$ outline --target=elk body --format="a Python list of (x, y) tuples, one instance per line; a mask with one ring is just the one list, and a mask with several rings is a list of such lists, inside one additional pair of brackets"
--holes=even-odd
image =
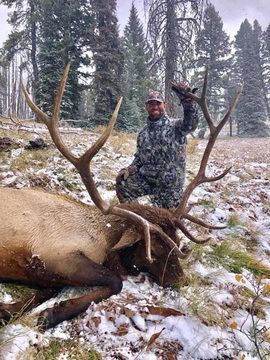
[[(119, 292), (122, 286), (120, 275), (132, 274), (141, 269), (150, 272), (159, 284), (169, 286), (176, 282), (182, 272), (177, 256), (173, 252), (168, 256), (171, 249), (153, 237), (151, 250), (153, 258), (152, 264), (146, 260), (145, 246), (140, 243), (143, 238), (143, 233), (129, 221), (114, 215), (104, 215), (94, 206), (89, 206), (60, 195), (34, 190), (19, 190), (4, 188), (0, 190), (1, 201), (0, 206), (1, 217), (0, 230), (0, 279), (5, 280), (9, 279), (46, 286), (61, 287), (65, 285), (84, 286), (92, 286), (99, 285), (104, 287), (87, 295), (82, 299), (67, 301), (65, 305), (58, 308), (54, 311), (47, 310), (41, 317), (46, 318), (43, 326), (50, 327), (87, 309), (92, 300), (96, 302)], [(174, 224), (168, 220), (170, 213), (162, 209), (156, 210), (135, 204), (125, 206), (136, 211), (146, 218), (157, 221), (163, 226), (163, 230), (176, 238)], [(13, 312), (21, 311), (17, 305), (9, 305), (1, 304), (0, 309), (0, 317), (7, 320)], [(118, 242), (120, 249), (112, 249)], [(125, 254), (125, 246), (129, 246)]]
[[(215, 140), (221, 127), (215, 128), (206, 107), (205, 95), (206, 87), (201, 99), (191, 93), (187, 93), (201, 105), (212, 132), (198, 174), (187, 188), (177, 209), (169, 210), (146, 206), (134, 203), (111, 206), (103, 201), (99, 194), (92, 178), (89, 165), (91, 160), (107, 140), (116, 119), (120, 103), (118, 105), (104, 134), (78, 159), (66, 148), (60, 136), (58, 126), (58, 114), (68, 72), (67, 66), (60, 84), (51, 118), (39, 110), (31, 101), (26, 91), (24, 90), (28, 104), (35, 113), (47, 126), (57, 148), (77, 169), (95, 205), (90, 206), (59, 195), (37, 190), (0, 189), (0, 211), (1, 215), (0, 230), (0, 280), (12, 280), (30, 283), (43, 287), (60, 288), (66, 285), (83, 286), (99, 286), (85, 295), (75, 299), (70, 299), (45, 310), (40, 314), (38, 323), (44, 328), (48, 328), (73, 317), (86, 310), (92, 301), (97, 302), (121, 291), (122, 285), (121, 275), (134, 274), (141, 270), (146, 271), (161, 285), (170, 286), (177, 282), (182, 273), (179, 258), (183, 259), (188, 256), (179, 249), (180, 241), (177, 235), (178, 228), (192, 241), (199, 243), (209, 241), (195, 239), (187, 229), (182, 220), (186, 219), (208, 228), (215, 229), (220, 227), (210, 225), (188, 214), (187, 201), (194, 188), (202, 182), (217, 180), (226, 174), (228, 170), (216, 178), (207, 178), (204, 173), (207, 161)], [(27, 306), (23, 303), (7, 304), (0, 304), (0, 319), (8, 320), (12, 315), (35, 305), (48, 295), (36, 295)], [(225, 117), (224, 124), (229, 116), (241, 92), (239, 92)]]

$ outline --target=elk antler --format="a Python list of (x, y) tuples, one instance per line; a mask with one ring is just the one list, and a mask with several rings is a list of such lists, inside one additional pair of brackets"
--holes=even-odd
[[(176, 224), (186, 237), (197, 243), (203, 243), (208, 241), (210, 239), (199, 240), (194, 238), (180, 219), (186, 219), (201, 226), (211, 229), (221, 229), (227, 226), (213, 226), (188, 214), (191, 207), (187, 208), (187, 203), (190, 196), (194, 189), (199, 185), (203, 183), (216, 181), (222, 178), (230, 171), (231, 167), (222, 172), (220, 175), (213, 177), (207, 177), (205, 173), (206, 168), (209, 157), (219, 133), (226, 123), (235, 107), (243, 89), (243, 84), (242, 84), (226, 114), (217, 126), (215, 126), (208, 109), (206, 98), (209, 64), (206, 67), (202, 94), (200, 98), (191, 92), (187, 92), (186, 95), (196, 101), (201, 108), (210, 130), (209, 140), (205, 149), (197, 175), (186, 188), (181, 198), (178, 206), (173, 214), (176, 218)], [(174, 89), (177, 89), (177, 84), (171, 82)]]
[(65, 157), (73, 164), (78, 171), (95, 205), (105, 214), (109, 212), (109, 205), (103, 201), (96, 187), (91, 175), (89, 163), (104, 144), (109, 136), (112, 130), (118, 114), (122, 99), (120, 99), (118, 103), (107, 128), (100, 138), (93, 144), (91, 148), (80, 157), (74, 156), (65, 145), (62, 140), (59, 132), (58, 121), (58, 117), (60, 109), (60, 105), (64, 91), (69, 70), (70, 64), (68, 64), (65, 70), (56, 95), (53, 109), (52, 116), (50, 117), (43, 113), (31, 100), (23, 84), (22, 87), (27, 103), (32, 110), (47, 126), (53, 141), (58, 149), (62, 154)]
[(171, 238), (164, 233), (161, 228), (151, 223), (137, 214), (129, 210), (116, 206), (111, 206), (108, 204), (101, 198), (91, 174), (90, 167), (90, 163), (92, 159), (106, 142), (114, 126), (122, 100), (122, 97), (119, 101), (115, 109), (107, 128), (97, 141), (80, 157), (76, 157), (65, 145), (62, 140), (59, 132), (58, 121), (60, 106), (65, 87), (70, 65), (69, 63), (65, 69), (56, 95), (52, 115), (51, 117), (48, 116), (39, 109), (31, 100), (23, 84), (21, 86), (29, 106), (39, 119), (43, 121), (47, 127), (50, 133), (52, 139), (58, 149), (62, 154), (66, 158), (73, 164), (79, 173), (94, 204), (101, 210), (103, 214), (112, 214), (126, 218), (131, 220), (142, 227), (144, 232), (144, 236), (146, 243), (146, 251), (147, 259), (152, 263), (151, 250), (151, 233), (158, 233), (163, 240), (173, 249), (179, 258), (184, 259), (189, 255), (182, 253)]

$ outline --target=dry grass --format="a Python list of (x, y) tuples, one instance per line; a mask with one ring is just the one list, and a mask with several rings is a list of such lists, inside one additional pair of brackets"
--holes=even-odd
[[(210, 160), (217, 161), (221, 166), (223, 168), (229, 165), (233, 165), (233, 168), (240, 169), (247, 163), (263, 163), (270, 164), (270, 153), (269, 138), (250, 138), (246, 139), (233, 137), (234, 138), (221, 138), (217, 140), (210, 156)], [(198, 152), (201, 156), (208, 140), (189, 139), (187, 150), (188, 156), (190, 156), (193, 161), (193, 155), (198, 155)]]
[(119, 153), (127, 155), (132, 155), (135, 153), (136, 149), (136, 137), (134, 134), (130, 134), (121, 132), (115, 134), (111, 137), (109, 141), (111, 146), (112, 146), (114, 153)]

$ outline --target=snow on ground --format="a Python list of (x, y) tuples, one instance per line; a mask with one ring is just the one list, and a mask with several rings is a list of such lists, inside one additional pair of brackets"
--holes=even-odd
[[(92, 289), (66, 288), (55, 298), (49, 300), (28, 314), (0, 329), (0, 358), (4, 360), (46, 359), (40, 355), (53, 340), (72, 340), (81, 347), (95, 349), (104, 360), (125, 359), (140, 360), (243, 359), (270, 359), (270, 325), (269, 278), (255, 278), (247, 268), (242, 268), (239, 273), (226, 266), (232, 260), (221, 257), (216, 261), (215, 250), (228, 242), (233, 247), (236, 242), (235, 253), (239, 250), (255, 256), (259, 262), (269, 267), (270, 239), (270, 175), (269, 166), (270, 160), (269, 139), (247, 139), (227, 138), (218, 140), (209, 164), (208, 175), (216, 175), (227, 166), (233, 166), (231, 172), (221, 181), (211, 184), (205, 184), (196, 189), (190, 199), (195, 203), (193, 214), (213, 223), (221, 225), (231, 223), (226, 229), (202, 233), (198, 230), (198, 237), (212, 236), (210, 243), (203, 245), (193, 245), (193, 255), (183, 265), (186, 279), (178, 289), (162, 289), (143, 273), (137, 277), (128, 277), (124, 280), (122, 292), (98, 304), (92, 304), (85, 313), (70, 321), (66, 321), (52, 329), (42, 333), (34, 325), (40, 311), (68, 297), (73, 297)], [(34, 153), (24, 150), (25, 139), (17, 138), (23, 146), (0, 157), (0, 187), (10, 186), (18, 188), (36, 186), (69, 194), (87, 203), (91, 201), (72, 166), (51, 147), (42, 153), (42, 161), (37, 158)], [(96, 157), (91, 170), (104, 200), (111, 202), (115, 196), (113, 184), (118, 171), (130, 163), (135, 146), (135, 139), (119, 139), (115, 134)], [(69, 135), (65, 138), (77, 153), (82, 153), (97, 134)], [(187, 183), (192, 178), (206, 142), (201, 140), (188, 159)], [(6, 284), (0, 284), (0, 300), (6, 302), (11, 301), (13, 296), (7, 293)], [(64, 345), (57, 359), (76, 359)], [(19, 161), (20, 155), (29, 160), (29, 166), (23, 167)], [(129, 152), (125, 152), (123, 141), (128, 142)]]

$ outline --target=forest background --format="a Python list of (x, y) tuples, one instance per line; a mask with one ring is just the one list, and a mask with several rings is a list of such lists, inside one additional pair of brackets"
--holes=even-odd
[[(148, 27), (144, 27), (136, 6), (132, 3), (128, 19), (120, 36), (117, 14), (117, 1), (113, 0), (34, 0), (1, 0), (0, 4), (10, 8), (9, 23), (12, 30), (1, 49), (0, 58), (0, 114), (6, 117), (17, 117), (23, 119), (31, 117), (20, 88), (20, 82), (24, 83), (39, 107), (47, 113), (51, 112), (56, 89), (66, 64), (71, 61), (71, 68), (61, 110), (61, 118), (73, 125), (92, 129), (99, 125), (106, 125), (119, 97), (123, 95), (124, 99), (117, 123), (117, 130), (132, 132), (138, 130), (145, 122), (144, 97), (151, 88), (164, 92), (168, 107), (168, 114), (173, 117), (181, 117), (181, 109), (171, 90), (169, 80), (185, 82), (201, 91), (205, 65), (210, 63), (210, 72), (207, 98), (210, 110), (216, 122), (229, 106), (240, 84), (244, 82), (244, 89), (231, 121), (230, 134), (244, 137), (269, 136), (270, 88), (270, 23), (264, 31), (257, 19), (251, 24), (247, 18), (241, 24), (233, 41), (225, 31), (222, 19), (210, 1), (204, 0), (144, 0), (144, 14)], [(200, 136), (204, 135), (205, 124), (202, 119)]]

